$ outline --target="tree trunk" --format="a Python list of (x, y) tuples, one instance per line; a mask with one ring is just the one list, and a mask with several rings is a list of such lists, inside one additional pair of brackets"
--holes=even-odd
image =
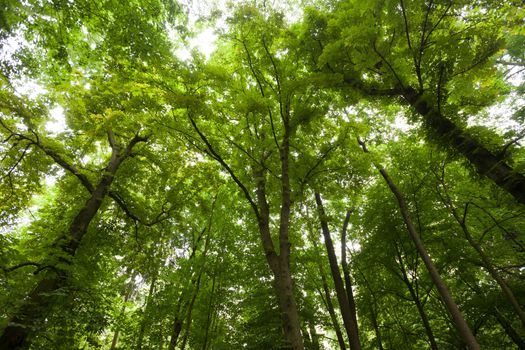
[(281, 203), (279, 233), (279, 247), (280, 249), (278, 259), (279, 269), (277, 277), (278, 285), (279, 303), (281, 308), (284, 332), (287, 341), (293, 350), (303, 350), (304, 346), (301, 334), (298, 310), (293, 292), (293, 283), (290, 268), (290, 253), (291, 245), (289, 241), (290, 216), (291, 208), (291, 189), (289, 175), (289, 158), (290, 136), (289, 115), (283, 115), (284, 133), (280, 151), (281, 169)]
[[(132, 296), (134, 292), (134, 283), (135, 273), (133, 272), (131, 276), (131, 280), (129, 284), (126, 287), (126, 289), (124, 293), (124, 304), (120, 312), (120, 315), (123, 315), (125, 311), (126, 307), (126, 302), (129, 301)], [(120, 330), (117, 328), (114, 333), (114, 336), (113, 336), (111, 345), (110, 350), (114, 350), (118, 344), (118, 340), (120, 335)]]
[(158, 271), (155, 271), (152, 279), (150, 285), (148, 293), (145, 304), (143, 308), (143, 317), (141, 321), (136, 348), (138, 350), (142, 350), (144, 334), (147, 326), (147, 316), (151, 303), (154, 290), (158, 275)]
[[(31, 329), (45, 313), (46, 307), (52, 303), (52, 293), (67, 286), (68, 273), (64, 270), (57, 268), (53, 268), (53, 272), (46, 272), (44, 277), (33, 290), (16, 315), (11, 318), (0, 339), (0, 350), (17, 349), (26, 346)], [(127, 146), (124, 152), (114, 143), (113, 134), (108, 132), (109, 137), (112, 148), (112, 153), (109, 163), (104, 170), (101, 178), (84, 205), (73, 219), (66, 236), (57, 241), (59, 249), (65, 254), (57, 259), (69, 264), (74, 256), (83, 237), (86, 233), (89, 225), (95, 216), (108, 192), (120, 165), (129, 155), (134, 145), (147, 139), (138, 136), (134, 137)]]
[(499, 310), (495, 307), (494, 309), (496, 318), (506, 333), (518, 347), (520, 349), (525, 349), (525, 342), (521, 337), (514, 329), (509, 321), (503, 316)]
[(407, 88), (403, 94), (404, 99), (423, 117), (424, 121), (434, 132), (438, 139), (448, 145), (450, 145), (459, 153), (466, 157), (475, 167), (480, 174), (488, 177), (504, 190), (512, 195), (520, 203), (525, 204), (525, 176), (515, 170), (507, 164), (503, 156), (498, 156), (494, 154), (467, 133), (444, 116), (433, 106), (428, 102), (428, 97), (411, 88)]
[(291, 133), (289, 107), (283, 105), (283, 100), (280, 100), (280, 112), (282, 119), (284, 132), (282, 141), (280, 146), (278, 145), (281, 164), (281, 200), (279, 234), (279, 254), (275, 248), (270, 231), (270, 210), (265, 191), (265, 169), (261, 167), (267, 156), (263, 153), (261, 162), (254, 171), (254, 176), (256, 200), (252, 197), (252, 193), (235, 174), (233, 170), (217, 152), (206, 136), (202, 133), (194, 119), (189, 115), (190, 122), (197, 133), (206, 146), (210, 156), (220, 163), (240, 189), (249, 203), (256, 217), (262, 244), (266, 259), (274, 277), (274, 285), (278, 297), (285, 340), (293, 350), (303, 350), (304, 348), (300, 327), (298, 310), (293, 292), (293, 283), (290, 268), (290, 249), (289, 234), (291, 202), (291, 190), (289, 174), (290, 137)]
[(432, 350), (439, 350), (431, 327), (426, 313), (417, 293), (408, 277), (403, 261), (401, 253), (396, 242), (396, 251), (399, 262), (400, 269), (402, 274), (401, 279), (406, 286), (417, 309), (421, 319), (427, 336)]
[[(340, 327), (334, 308), (330, 294), (327, 282), (326, 275), (321, 263), (319, 261), (319, 270), (322, 281), (322, 285), (326, 303), (326, 306), (330, 316), (338, 342), (339, 346), (341, 350), (346, 350), (346, 346)], [(316, 250), (317, 248), (316, 244), (315, 246)]]
[(175, 350), (175, 347), (179, 338), (180, 333), (182, 330), (182, 317), (181, 319), (180, 314), (182, 307), (182, 294), (177, 305), (177, 309), (175, 313), (175, 317), (173, 321), (173, 325), (172, 327), (170, 343), (168, 346), (168, 350)]
[(377, 313), (376, 311), (377, 307), (377, 303), (374, 291), (372, 289), (366, 277), (360, 269), (358, 265), (356, 264), (357, 271), (361, 274), (366, 287), (368, 290), (372, 299), (372, 304), (370, 308), (371, 321), (373, 326), (377, 341), (378, 349), (380, 350), (384, 350), (382, 342), (382, 338), (379, 326), (377, 319)]
[(199, 292), (201, 279), (203, 271), (203, 269), (201, 269), (198, 276), (196, 286), (192, 294), (192, 297), (190, 302), (188, 306), (188, 309), (186, 315), (185, 327), (185, 331), (183, 339), (181, 346), (181, 350), (184, 350), (186, 346), (190, 331), (191, 327), (192, 319), (192, 314), (195, 301)]
[(341, 261), (346, 291), (351, 313), (352, 318), (356, 328), (355, 332), (358, 334), (358, 329), (357, 314), (354, 295), (353, 294), (352, 281), (348, 264), (347, 265), (346, 250), (346, 243), (347, 229), (352, 211), (350, 208), (346, 213), (346, 214), (341, 233)]
[(215, 288), (216, 278), (215, 273), (212, 279), (212, 285), (208, 306), (208, 310), (206, 324), (205, 335), (203, 343), (203, 350), (207, 350), (208, 344), (209, 332), (211, 324), (214, 305), (214, 298)]
[[(416, 250), (423, 261), (439, 294), (452, 318), (452, 320), (462, 339), (470, 350), (479, 350), (480, 346), (463, 316), (446, 285), (442, 279), (437, 269), (429, 255), (416, 229), (411, 217), (410, 212), (403, 194), (394, 183), (388, 174), (385, 169), (376, 164), (375, 166), (379, 171), (396, 199), (408, 232), (410, 237), (415, 245)], [(365, 144), (361, 140), (357, 140), (365, 153), (369, 153)]]
[(309, 325), (309, 331), (311, 339), (312, 349), (313, 350), (320, 350), (319, 336), (316, 331), (315, 326), (310, 320)]
[(480, 348), (478, 343), (459, 309), (446, 285), (439, 274), (437, 269), (431, 259), (422, 241), (417, 232), (410, 215), (408, 207), (402, 194), (384, 169), (380, 168), (379, 171), (387, 183), (390, 189), (396, 198), (406, 226), (410, 236), (414, 243), (417, 251), (430, 274), (431, 278), (448, 310), (457, 329), (461, 337), (470, 350), (479, 350)]
[(467, 212), (469, 207), (468, 202), (465, 208), (463, 218), (460, 217), (450, 198), (446, 192), (446, 188), (444, 187), (447, 198), (443, 198), (449, 207), (452, 214), (460, 226), (469, 244), (477, 253), (481, 259), (482, 264), (485, 269), (498, 284), (500, 287), (504, 296), (513, 308), (521, 322), (524, 329), (525, 327), (525, 314), (514, 294), (505, 281), (500, 275), (492, 263), (489, 257), (485, 253), (478, 242), (471, 235), (466, 223)]
[(358, 350), (361, 348), (357, 329), (357, 325), (354, 320), (348, 299), (340, 273), (327, 221), (326, 220), (326, 216), (319, 192), (315, 192), (315, 198), (317, 205), (326, 248), (331, 272), (333, 278), (340, 309), (343, 319), (344, 326), (348, 336), (351, 350)]

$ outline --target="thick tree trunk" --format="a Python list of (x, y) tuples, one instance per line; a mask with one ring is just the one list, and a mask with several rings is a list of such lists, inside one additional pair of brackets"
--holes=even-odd
[[(52, 302), (52, 296), (48, 295), (67, 285), (67, 272), (56, 268), (51, 272), (47, 272), (44, 278), (38, 283), (20, 309), (17, 315), (11, 318), (0, 339), (0, 350), (15, 349), (26, 346), (28, 336), (33, 326), (45, 312), (46, 307)], [(60, 248), (67, 258), (62, 257), (57, 258), (69, 264), (74, 256), (83, 237), (86, 233), (89, 225), (95, 216), (108, 192), (120, 165), (127, 157), (135, 144), (146, 139), (137, 136), (129, 143), (126, 149), (122, 152), (118, 146), (114, 144), (113, 134), (109, 133), (110, 143), (113, 151), (109, 163), (106, 167), (99, 182), (84, 205), (73, 219), (66, 236), (57, 242)]]
[(357, 325), (355, 322), (355, 317), (353, 317), (351, 309), (340, 273), (327, 221), (326, 220), (326, 216), (319, 192), (315, 192), (315, 198), (317, 205), (326, 248), (331, 272), (333, 278), (340, 309), (343, 319), (344, 326), (348, 336), (351, 350), (358, 350), (361, 348), (357, 329)]
[(429, 321), (428, 317), (420, 300), (419, 296), (408, 277), (404, 264), (401, 252), (396, 243), (396, 251), (402, 276), (400, 276), (403, 282), (406, 286), (417, 309), (424, 327), (427, 336), (432, 350), (439, 350), (431, 327)]
[(459, 127), (440, 113), (437, 109), (428, 102), (428, 97), (424, 96), (413, 89), (408, 88), (404, 91), (403, 96), (408, 103), (422, 116), (424, 121), (434, 132), (438, 139), (446, 144), (451, 146), (459, 153), (465, 156), (475, 167), (479, 173), (489, 178), (493, 181), (500, 187), (512, 195), (520, 203), (525, 204), (525, 176), (515, 170), (507, 164), (503, 156), (497, 156)]
[(291, 205), (291, 189), (289, 175), (289, 139), (290, 135), (289, 116), (284, 116), (284, 134), (280, 150), (281, 170), (281, 204), (279, 234), (279, 246), (280, 250), (278, 258), (279, 268), (279, 272), (277, 277), (278, 283), (279, 304), (281, 308), (284, 332), (287, 341), (293, 350), (300, 350), (304, 349), (303, 340), (301, 334), (298, 310), (293, 292), (293, 283), (290, 268), (290, 253), (291, 245), (289, 241), (289, 236)]

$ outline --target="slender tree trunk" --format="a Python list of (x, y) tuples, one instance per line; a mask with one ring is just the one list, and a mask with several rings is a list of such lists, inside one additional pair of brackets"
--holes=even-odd
[[(134, 283), (135, 273), (132, 273), (131, 278), (130, 284), (126, 286), (126, 289), (124, 293), (124, 304), (120, 312), (120, 315), (123, 315), (125, 311), (126, 307), (126, 302), (129, 301), (133, 294), (134, 290)], [(111, 345), (110, 350), (114, 350), (117, 346), (120, 333), (120, 329), (117, 328), (114, 333), (114, 336), (113, 336)]]
[(439, 350), (431, 327), (426, 313), (418, 295), (414, 289), (413, 285), (409, 279), (404, 265), (402, 256), (396, 241), (396, 251), (399, 262), (399, 266), (402, 274), (401, 279), (406, 286), (417, 309), (423, 324), (426, 333), (432, 350)]
[(147, 325), (147, 321), (148, 321), (147, 317), (148, 313), (152, 300), (153, 293), (156, 285), (158, 275), (158, 271), (156, 271), (151, 281), (148, 293), (145, 304), (143, 308), (143, 317), (141, 321), (136, 348), (138, 350), (142, 350), (144, 336)]
[(469, 206), (469, 202), (465, 207), (465, 211), (463, 217), (461, 218), (451, 200), (447, 192), (443, 182), (443, 187), (445, 190), (446, 198), (443, 198), (455, 219), (461, 227), (466, 239), (470, 245), (477, 253), (481, 259), (484, 268), (498, 284), (503, 294), (518, 316), (522, 324), (522, 326), (525, 330), (525, 314), (516, 297), (508, 285), (495, 268), (490, 259), (485, 253), (478, 242), (473, 238), (467, 226), (466, 221), (467, 213)]
[[(172, 334), (168, 348), (168, 350), (174, 350), (178, 340), (178, 338), (182, 330), (182, 321), (179, 317), (179, 315), (176, 315), (172, 328)], [(180, 312), (180, 307), (179, 310)]]
[(512, 326), (512, 324), (503, 316), (499, 310), (495, 307), (494, 309), (496, 318), (506, 333), (518, 347), (520, 349), (525, 349), (525, 340), (516, 332)]
[[(322, 284), (324, 296), (323, 300), (325, 301), (325, 305), (328, 311), (338, 342), (339, 346), (341, 350), (346, 350), (346, 346), (334, 308), (327, 281), (325, 272), (320, 261), (319, 264), (319, 272), (322, 280)], [(313, 240), (315, 249), (317, 250), (317, 244)]]
[(208, 345), (209, 330), (211, 325), (211, 320), (213, 312), (213, 306), (214, 302), (213, 302), (215, 290), (215, 286), (216, 278), (215, 273), (212, 279), (212, 285), (208, 306), (208, 310), (206, 324), (205, 335), (203, 345), (203, 350), (206, 350)]
[(406, 101), (423, 117), (424, 121), (434, 132), (438, 139), (450, 145), (458, 152), (466, 157), (476, 168), (479, 173), (489, 178), (504, 190), (512, 195), (520, 203), (525, 204), (525, 176), (512, 168), (505, 160), (503, 155), (496, 155), (440, 113), (441, 112), (428, 102), (428, 97), (408, 87), (403, 94)]
[(382, 342), (382, 338), (377, 318), (377, 302), (375, 294), (370, 285), (367, 278), (359, 268), (360, 267), (356, 264), (357, 271), (359, 272), (362, 277), (366, 287), (368, 290), (372, 299), (372, 304), (370, 308), (371, 321), (373, 326), (377, 341), (378, 349), (380, 350), (384, 350)]
[(346, 245), (347, 229), (349, 224), (350, 216), (353, 210), (349, 209), (346, 214), (341, 233), (341, 261), (346, 291), (351, 313), (352, 318), (356, 328), (355, 331), (358, 335), (358, 329), (357, 314), (354, 295), (353, 294), (352, 281), (348, 264), (347, 262)]
[[(62, 256), (57, 259), (69, 264), (75, 255), (82, 239), (86, 233), (89, 225), (97, 213), (109, 191), (115, 175), (120, 165), (129, 155), (135, 144), (147, 140), (138, 136), (132, 139), (123, 152), (115, 143), (113, 132), (107, 132), (112, 148), (112, 154), (109, 162), (105, 169), (99, 182), (84, 205), (73, 219), (66, 235), (56, 243), (67, 258)], [(12, 317), (0, 337), (0, 350), (15, 349), (26, 346), (31, 329), (45, 313), (45, 309), (52, 303), (51, 293), (66, 286), (68, 282), (68, 272), (55, 267), (53, 272), (46, 272), (44, 277), (36, 286), (22, 305), (18, 313)]]
[(381, 334), (377, 320), (377, 315), (375, 307), (371, 307), (370, 311), (372, 324), (374, 329), (379, 350), (384, 350), (384, 349), (382, 342), (382, 338)]
[(344, 286), (340, 273), (327, 221), (321, 197), (319, 192), (315, 192), (315, 198), (317, 205), (323, 234), (331, 271), (342, 316), (344, 325), (348, 336), (351, 350), (358, 350), (361, 348), (357, 329), (357, 325), (353, 316)]
[[(446, 285), (442, 279), (437, 269), (429, 255), (416, 229), (411, 217), (410, 212), (405, 200), (404, 196), (394, 183), (384, 168), (376, 165), (377, 168), (387, 184), (396, 199), (408, 232), (410, 237), (414, 243), (417, 251), (424, 263), (439, 294), (452, 318), (453, 322), (459, 333), (462, 339), (470, 350), (479, 350), (480, 347), (476, 339), (458, 307)], [(363, 142), (359, 140), (359, 142), (363, 148), (364, 152), (368, 154), (368, 150)]]
[(313, 350), (320, 350), (319, 336), (316, 331), (315, 326), (310, 320), (309, 325), (309, 331), (311, 339), (312, 349)]
[(192, 297), (187, 309), (185, 324), (185, 331), (183, 339), (181, 346), (181, 350), (185, 349), (190, 332), (192, 320), (192, 314), (194, 305), (198, 294), (200, 289), (200, 284), (203, 271), (203, 269), (201, 269), (198, 276), (196, 286), (192, 294)]

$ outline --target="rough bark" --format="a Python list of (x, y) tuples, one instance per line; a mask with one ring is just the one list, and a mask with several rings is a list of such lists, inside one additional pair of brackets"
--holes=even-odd
[(496, 155), (451, 121), (441, 114), (439, 110), (433, 106), (428, 102), (429, 98), (422, 94), (411, 88), (406, 88), (403, 94), (404, 99), (422, 116), (425, 123), (432, 129), (434, 133), (444, 144), (452, 146), (453, 149), (467, 158), (475, 167), (479, 173), (489, 178), (500, 187), (512, 195), (520, 203), (525, 204), (525, 176), (512, 168), (501, 155)]
[(333, 245), (321, 197), (319, 192), (315, 192), (315, 198), (317, 206), (326, 248), (331, 272), (334, 283), (344, 325), (349, 339), (350, 349), (353, 350), (358, 350), (361, 348), (357, 329), (357, 325), (353, 316), (338, 266), (337, 259)]
[(303, 340), (301, 334), (298, 310), (293, 292), (293, 283), (290, 268), (290, 251), (291, 245), (289, 241), (290, 214), (291, 208), (291, 190), (289, 176), (289, 143), (290, 129), (286, 124), (280, 152), (281, 164), (281, 204), (279, 234), (279, 241), (280, 253), (278, 257), (279, 265), (279, 272), (277, 277), (278, 285), (279, 302), (282, 314), (283, 327), (286, 339), (293, 350), (300, 350), (304, 349)]
[[(73, 219), (66, 234), (56, 243), (63, 254), (57, 258), (69, 265), (75, 255), (83, 237), (87, 233), (88, 227), (100, 208), (104, 199), (108, 193), (118, 168), (129, 155), (136, 144), (147, 140), (146, 138), (135, 136), (123, 151), (115, 142), (113, 133), (109, 131), (108, 136), (109, 142), (112, 148), (112, 155), (96, 187), (91, 191), (91, 195)], [(59, 289), (66, 287), (68, 282), (68, 273), (63, 269), (53, 268), (53, 271), (48, 271), (40, 282), (35, 287), (19, 310), (17, 314), (10, 319), (0, 338), (0, 350), (9, 349), (16, 349), (27, 346), (31, 329), (45, 313), (45, 309), (52, 303), (52, 294)]]

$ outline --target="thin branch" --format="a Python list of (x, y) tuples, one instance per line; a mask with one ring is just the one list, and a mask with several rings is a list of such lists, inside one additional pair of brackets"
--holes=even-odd
[(20, 268), (28, 266), (31, 266), (40, 268), (41, 266), (41, 264), (33, 262), (25, 262), (13, 266), (11, 267), (0, 267), (5, 273), (13, 272), (14, 271)]
[(394, 76), (401, 88), (402, 89), (404, 89), (404, 86), (401, 80), (394, 69), (390, 63), (379, 51), (376, 46), (375, 41), (374, 42), (373, 40), (372, 45), (374, 51), (389, 68), (391, 72), (392, 72)]
[(233, 180), (239, 187), (250, 204), (257, 218), (260, 219), (260, 214), (257, 206), (246, 187), (235, 174), (231, 168), (220, 155), (216, 152), (214, 148), (207, 138), (201, 131), (192, 117), (188, 113), (188, 117), (193, 127), (207, 147), (213, 158), (217, 160), (230, 175)]

